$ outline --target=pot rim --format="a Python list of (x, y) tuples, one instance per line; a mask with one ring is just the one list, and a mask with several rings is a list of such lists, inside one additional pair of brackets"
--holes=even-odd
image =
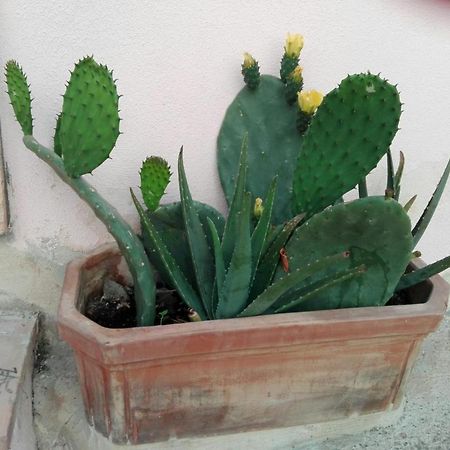
[[(290, 342), (300, 344), (306, 342), (306, 334), (315, 341), (347, 340), (350, 328), (359, 336), (367, 338), (384, 336), (425, 335), (437, 328), (447, 309), (450, 286), (439, 274), (430, 278), (431, 290), (428, 301), (424, 303), (378, 307), (363, 307), (290, 313), (165, 325), (159, 325), (118, 329), (105, 328), (92, 321), (79, 312), (76, 305), (81, 287), (81, 277), (82, 269), (94, 265), (92, 261), (104, 258), (120, 256), (120, 252), (115, 244), (106, 244), (92, 252), (69, 263), (67, 267), (58, 314), (58, 325), (61, 337), (82, 352), (105, 361), (121, 363), (120, 355), (113, 350), (119, 346), (148, 346), (151, 340), (153, 351), (152, 355), (155, 359), (164, 357), (164, 342), (171, 342), (175, 339), (186, 342), (186, 346), (178, 352), (196, 353), (194, 343), (212, 338), (211, 351), (225, 351), (248, 348), (252, 342), (263, 348), (269, 344), (275, 346), (283, 346)], [(419, 268), (425, 265), (423, 260), (416, 258), (412, 263)], [(104, 351), (100, 352), (92, 344), (102, 347)], [(252, 335), (252, 339), (246, 339), (245, 335)]]

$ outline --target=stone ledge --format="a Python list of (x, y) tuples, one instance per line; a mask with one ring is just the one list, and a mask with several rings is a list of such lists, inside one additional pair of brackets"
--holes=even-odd
[(0, 444), (0, 450), (31, 450), (37, 447), (33, 428), (32, 407), (32, 393), (33, 353), (37, 332), (37, 314), (7, 310), (0, 310), (0, 317)]

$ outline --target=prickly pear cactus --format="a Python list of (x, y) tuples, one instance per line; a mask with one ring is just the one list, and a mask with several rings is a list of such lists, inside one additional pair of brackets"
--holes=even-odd
[(291, 209), (292, 201), (292, 186), (294, 165), (300, 148), (301, 138), (296, 128), (296, 121), (297, 105), (287, 105), (285, 97), (285, 85), (278, 79), (272, 76), (262, 75), (259, 86), (253, 91), (244, 86), (227, 110), (218, 138), (218, 168), (222, 185), (228, 204), (231, 202), (238, 169), (242, 139), (248, 132), (248, 168), (246, 190), (252, 193), (254, 199), (266, 195), (274, 176), (278, 175), (278, 191), (274, 203), (272, 220), (273, 224), (279, 224), (289, 219), (293, 216)]
[[(303, 303), (298, 310), (312, 310), (362, 306), (377, 306), (384, 305), (392, 295), (411, 258), (412, 246), (411, 223), (402, 206), (393, 199), (381, 197), (366, 197), (349, 203), (345, 203), (330, 207), (312, 217), (295, 231), (286, 247), (290, 273), (319, 259), (341, 252), (350, 251), (350, 258), (341, 261), (340, 266), (336, 266), (332, 270), (343, 270), (363, 264), (367, 267), (365, 273), (353, 280), (342, 283), (338, 286), (331, 288), (310, 302)], [(283, 269), (278, 268), (275, 279), (280, 279), (287, 276)], [(324, 277), (322, 273), (317, 279)]]
[(31, 96), (26, 76), (17, 62), (12, 60), (7, 62), (6, 67), (6, 80), (8, 88), (8, 93), (16, 118), (20, 125), (25, 136), (26, 135), (31, 135), (33, 131), (31, 109)]
[(170, 168), (168, 164), (163, 158), (153, 156), (146, 159), (142, 164), (140, 172), (141, 185), (140, 187), (145, 205), (146, 205), (149, 211), (154, 211), (159, 205), (160, 200), (170, 180), (171, 173), (170, 172)]
[(77, 63), (71, 75), (64, 97), (63, 107), (57, 134), (55, 141), (59, 140), (65, 167), (68, 175), (75, 178), (92, 171), (107, 159), (114, 146), (119, 135), (119, 129), (118, 96), (112, 73), (106, 66), (97, 64), (92, 57), (86, 57)]
[(339, 87), (328, 93), (314, 116), (304, 137), (294, 176), (293, 190), (294, 194), (294, 213), (303, 212), (310, 216), (331, 204), (355, 186), (375, 167), (382, 156), (386, 153), (397, 130), (401, 111), (401, 105), (397, 89), (386, 81), (375, 75), (369, 73), (349, 76), (340, 83)]

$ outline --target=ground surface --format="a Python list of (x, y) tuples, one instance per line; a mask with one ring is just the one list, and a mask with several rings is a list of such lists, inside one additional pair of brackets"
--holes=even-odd
[[(296, 439), (292, 429), (277, 430), (271, 438), (265, 434), (260, 434), (266, 438), (261, 440), (253, 433), (247, 437), (243, 435), (213, 440), (180, 442), (178, 446), (173, 442), (169, 445), (161, 444), (157, 446), (138, 446), (139, 449), (159, 449), (233, 450), (256, 448), (263, 450), (299, 449), (306, 450), (351, 450), (362, 449), (385, 450), (450, 450), (450, 313), (446, 317), (438, 331), (425, 340), (418, 361), (411, 374), (406, 389), (406, 401), (404, 410), (394, 425), (383, 427), (378, 425), (368, 431), (357, 433), (358, 427), (367, 428), (367, 423), (353, 424), (340, 422), (339, 426), (330, 425), (325, 433), (332, 435), (343, 434), (339, 436), (323, 440), (318, 436), (317, 429), (305, 427)], [(65, 344), (55, 340), (49, 347), (44, 370), (35, 375), (34, 384), (35, 425), (42, 450), (61, 449), (74, 450), (127, 448), (113, 446), (107, 441), (98, 437), (86, 426), (75, 368), (71, 352)]]

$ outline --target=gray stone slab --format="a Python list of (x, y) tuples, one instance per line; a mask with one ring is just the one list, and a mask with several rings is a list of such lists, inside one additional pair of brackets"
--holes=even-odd
[(35, 440), (32, 422), (32, 403), (31, 380), (33, 368), (33, 353), (37, 328), (37, 315), (32, 313), (20, 313), (16, 311), (0, 310), (0, 450), (31, 450), (35, 448)]

